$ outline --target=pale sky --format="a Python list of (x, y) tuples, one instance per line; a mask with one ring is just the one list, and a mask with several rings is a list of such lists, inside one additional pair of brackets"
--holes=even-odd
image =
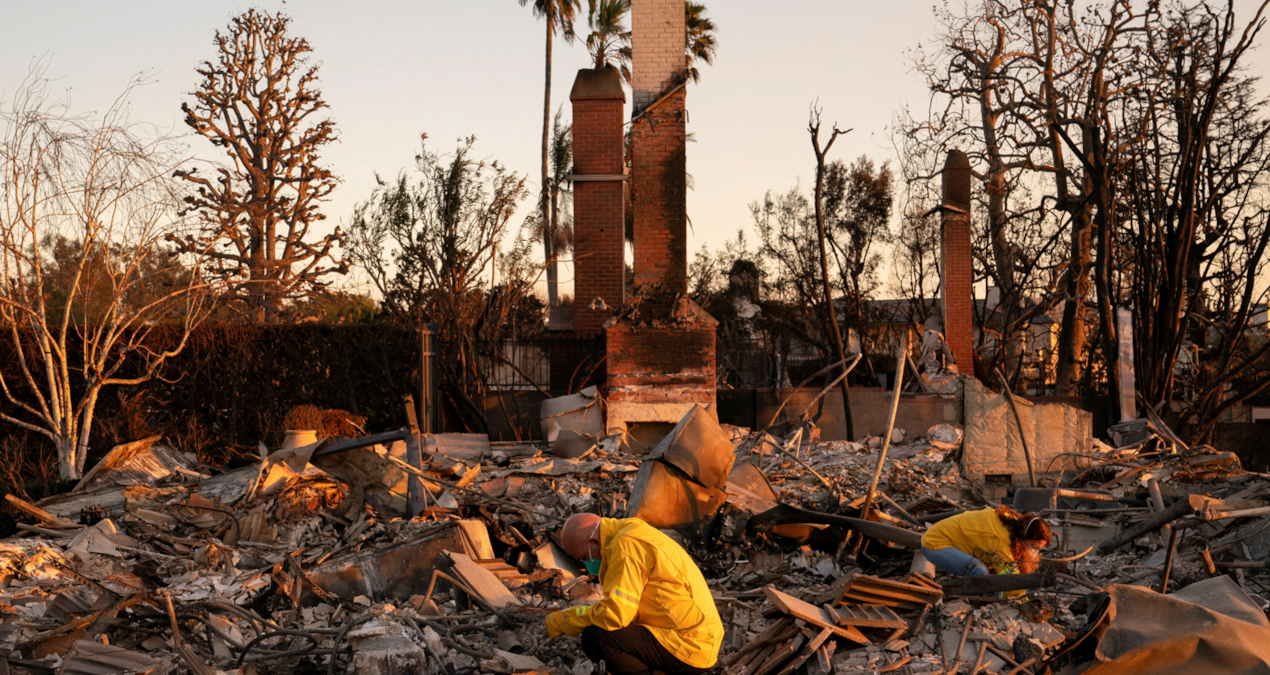
[[(688, 167), (696, 186), (688, 195), (691, 257), (704, 241), (713, 248), (750, 224), (748, 204), (769, 189), (781, 191), (813, 177), (814, 161), (806, 130), (809, 105), (818, 98), (827, 124), (855, 129), (834, 146), (832, 157), (849, 161), (864, 153), (880, 161), (892, 158), (887, 128), (901, 103), (925, 110), (927, 98), (919, 77), (909, 71), (908, 53), (934, 33), (931, 0), (788, 0), (778, 3), (749, 0), (705, 0), (717, 28), (718, 52), (714, 66), (701, 65), (702, 80), (688, 89), (689, 129), (698, 141), (688, 146)], [(321, 66), (321, 87), (341, 140), (324, 151), (324, 160), (343, 181), (324, 210), (331, 224), (349, 221), (354, 204), (369, 197), (376, 171), (386, 176), (413, 165), (420, 132), (428, 132), (432, 149), (451, 150), (458, 136), (477, 135), (477, 152), (528, 176), (535, 191), (538, 181), (543, 85), (543, 24), (514, 0), (377, 0), (373, 2), (296, 1), (257, 5), (271, 11), (282, 7), (293, 17), (292, 32), (308, 39)], [(43, 2), (6, 0), (0, 30), (0, 94), (8, 99), (37, 58), (49, 59), (48, 74), (70, 93), (74, 111), (103, 110), (136, 73), (150, 69), (157, 81), (132, 96), (133, 118), (185, 134), (179, 106), (197, 84), (196, 64), (214, 58), (213, 33), (252, 3), (215, 0), (194, 3), (169, 0), (50, 0)], [(556, 42), (552, 108), (565, 104), (577, 69), (589, 66), (584, 44)], [(191, 148), (201, 158), (216, 159), (212, 146), (190, 138)], [(1256, 72), (1270, 72), (1265, 48), (1252, 55)], [(1240, 0), (1246, 19), (1253, 0)], [(515, 223), (531, 207), (527, 199)]]

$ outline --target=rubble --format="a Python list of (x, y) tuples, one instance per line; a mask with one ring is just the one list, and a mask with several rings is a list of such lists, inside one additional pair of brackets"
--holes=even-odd
[[(871, 509), (862, 514), (883, 439), (819, 442), (809, 421), (753, 431), (723, 428), (705, 408), (696, 407), (649, 453), (633, 457), (618, 437), (596, 438), (576, 457), (560, 457), (548, 446), (494, 443), (472, 435), (421, 435), (418, 465), (409, 463), (409, 430), (280, 449), (247, 466), (220, 472), (153, 438), (115, 448), (72, 492), (32, 504), (7, 494), (6, 501), (24, 519), (18, 535), (0, 542), (0, 655), (11, 673), (145, 673), (444, 672), (447, 664), (486, 673), (594, 674), (574, 639), (547, 640), (542, 618), (553, 609), (598, 600), (603, 589), (552, 539), (561, 520), (576, 512), (647, 519), (687, 547), (707, 577), (727, 630), (719, 662), (727, 675), (895, 673), (1077, 673), (1094, 663), (1115, 673), (1131, 647), (1119, 636), (1133, 634), (1151, 654), (1167, 654), (1164, 636), (1188, 635), (1227, 657), (1264, 664), (1270, 543), (1270, 477), (1243, 471), (1232, 456), (1182, 445), (1153, 421), (1150, 434), (1123, 447), (1093, 442), (1086, 457), (1035, 488), (1019, 487), (1003, 501), (1045, 515), (1057, 536), (1038, 573), (962, 579), (934, 571), (917, 552), (924, 528), (951, 514), (1001, 503), (985, 483), (966, 477), (969, 436), (949, 423), (890, 439)], [(1162, 612), (1159, 624), (1127, 623), (1125, 607)], [(421, 485), (422, 510), (411, 518), (407, 482), (414, 477)], [(997, 599), (995, 592), (1026, 589), (1023, 598)], [(1182, 619), (1209, 616), (1223, 631)], [(1220, 639), (1227, 627), (1242, 647)]]

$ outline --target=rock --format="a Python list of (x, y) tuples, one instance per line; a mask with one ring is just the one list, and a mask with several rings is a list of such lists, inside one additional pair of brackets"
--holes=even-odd
[(900, 428), (893, 428), (891, 436), (891, 444), (900, 444), (904, 442), (906, 438), (906, 433), (904, 429)]

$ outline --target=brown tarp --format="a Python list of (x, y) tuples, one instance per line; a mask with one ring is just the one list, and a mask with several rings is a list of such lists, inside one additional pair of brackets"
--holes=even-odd
[(1259, 674), (1270, 675), (1270, 624), (1265, 615), (1233, 580), (1223, 575), (1195, 583), (1173, 594), (1163, 595), (1137, 586), (1110, 585), (1102, 613), (1093, 627), (1051, 660), (1054, 675), (1124, 675), (1128, 674), (1183, 675), (1199, 673), (1212, 675)]

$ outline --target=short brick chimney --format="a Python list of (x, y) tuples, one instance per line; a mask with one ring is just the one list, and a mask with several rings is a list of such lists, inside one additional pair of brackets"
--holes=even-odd
[(685, 292), (687, 274), (685, 109), (686, 33), (684, 4), (682, 0), (636, 0), (632, 5), (632, 78), (633, 92), (632, 153), (632, 196), (634, 223), (634, 270), (636, 287), (659, 282), (672, 292)]
[(648, 286), (623, 307), (621, 312), (608, 322), (606, 329), (607, 371), (606, 379), (607, 425), (608, 432), (628, 431), (632, 423), (677, 423), (695, 404), (712, 410), (716, 399), (716, 330), (718, 322), (687, 296), (673, 292), (660, 285)]
[(972, 231), (971, 226), (971, 168), (967, 155), (959, 150), (950, 150), (943, 171), (943, 194), (941, 234), (941, 285), (940, 292), (945, 340), (962, 373), (974, 376)]
[(624, 157), (623, 118), (625, 98), (618, 69), (607, 68), (579, 70), (570, 97), (573, 113), (573, 157), (574, 245), (574, 334), (581, 336), (598, 335), (603, 329), (603, 322), (625, 302), (623, 233), (624, 227)]

